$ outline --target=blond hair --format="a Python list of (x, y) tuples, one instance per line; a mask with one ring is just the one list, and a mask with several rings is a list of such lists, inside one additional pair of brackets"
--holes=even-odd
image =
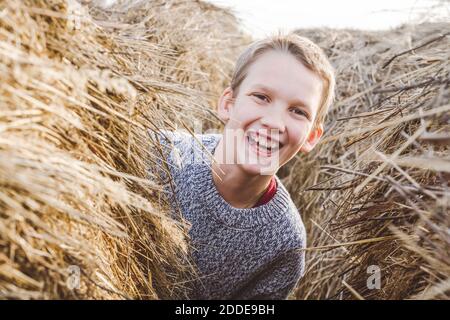
[(334, 70), (324, 52), (314, 43), (309, 39), (292, 32), (285, 34), (279, 33), (261, 40), (256, 41), (249, 45), (239, 57), (236, 63), (230, 86), (233, 91), (233, 99), (237, 97), (240, 85), (246, 77), (250, 66), (264, 53), (270, 50), (274, 50), (289, 53), (291, 54), (306, 67), (318, 75), (321, 79), (323, 83), (322, 94), (321, 100), (313, 126), (316, 127), (324, 122), (328, 110), (334, 99), (335, 78), (334, 74)]

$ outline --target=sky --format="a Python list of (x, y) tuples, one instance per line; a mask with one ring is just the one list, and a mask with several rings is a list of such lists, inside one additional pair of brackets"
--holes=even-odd
[(208, 0), (206, 1), (218, 5), (232, 8), (237, 16), (242, 20), (242, 27), (256, 38), (262, 37), (278, 30), (286, 31), (296, 28), (318, 27), (349, 28), (372, 30), (383, 30), (395, 27), (403, 23), (429, 20), (433, 17), (450, 17), (450, 1), (441, 2), (439, 8), (435, 8), (436, 0), (346, 0), (241, 0)]

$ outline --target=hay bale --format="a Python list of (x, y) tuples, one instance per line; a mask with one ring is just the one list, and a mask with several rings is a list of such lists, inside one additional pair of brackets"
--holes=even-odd
[[(222, 125), (211, 108), (229, 81), (234, 62), (241, 49), (251, 40), (239, 32), (237, 20), (227, 11), (202, 2), (150, 1), (119, 1), (112, 7), (101, 6), (102, 2), (87, 2), (89, 6), (68, 0), (7, 0), (0, 3), (0, 220), (0, 298), (178, 298), (187, 296), (189, 280), (196, 275), (189, 263), (186, 225), (169, 219), (167, 205), (159, 201), (161, 184), (146, 170), (160, 160), (158, 149), (148, 138), (147, 131), (179, 127), (194, 128), (200, 121), (204, 130)], [(307, 156), (298, 156), (281, 172), (294, 200), (302, 212), (309, 236), (308, 270), (295, 295), (297, 299), (310, 298), (448, 298), (450, 285), (449, 222), (449, 69), (448, 35), (440, 37), (449, 24), (427, 24), (419, 26), (407, 26), (388, 32), (337, 31), (324, 29), (298, 31), (318, 42), (327, 52), (338, 72), (338, 101), (333, 107), (327, 121), (327, 132), (320, 146)], [(367, 269), (372, 264), (381, 268), (381, 290), (367, 288)], [(79, 270), (80, 286), (74, 281)]]
[[(309, 156), (299, 156), (289, 165), (287, 184), (301, 211), (308, 231), (307, 272), (295, 294), (296, 299), (412, 299), (416, 298), (445, 299), (450, 298), (450, 219), (449, 204), (450, 160), (449, 156), (450, 136), (450, 79), (450, 23), (433, 23), (406, 26), (390, 31), (378, 32), (320, 29), (296, 31), (314, 40), (326, 51), (337, 71), (337, 102), (332, 108), (326, 124), (326, 132), (320, 145)], [(377, 267), (380, 271), (381, 286), (378, 290), (370, 285), (372, 272)]]
[[(236, 22), (228, 12), (200, 2), (178, 3), (174, 1), (120, 2), (106, 16), (93, 5), (89, 7), (72, 0), (35, 0), (19, 1), (7, 0), (0, 3), (0, 158), (0, 298), (65, 298), (135, 298), (152, 299), (185, 297), (188, 290), (187, 281), (196, 274), (189, 263), (185, 224), (171, 220), (168, 216), (168, 207), (158, 201), (162, 187), (148, 171), (159, 156), (147, 132), (189, 124), (195, 118), (209, 120), (211, 126), (218, 125), (218, 120), (211, 120), (210, 98), (219, 94), (218, 87), (227, 82), (234, 58), (245, 38), (239, 33)], [(212, 23), (211, 16), (222, 22)], [(204, 79), (214, 79), (213, 84)]]

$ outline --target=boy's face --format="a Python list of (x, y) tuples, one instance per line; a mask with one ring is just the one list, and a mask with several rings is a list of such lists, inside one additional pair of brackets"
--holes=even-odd
[(232, 98), (232, 88), (225, 89), (219, 101), (219, 116), (226, 121), (224, 150), (228, 159), (232, 158), (234, 162), (239, 164), (243, 170), (252, 175), (259, 174), (273, 174), (300, 151), (309, 152), (317, 143), (323, 132), (322, 125), (313, 130), (312, 126), (318, 110), (322, 92), (322, 81), (320, 77), (306, 67), (290, 54), (272, 50), (263, 54), (250, 66), (246, 77), (240, 85), (238, 94), (234, 102), (226, 100)]

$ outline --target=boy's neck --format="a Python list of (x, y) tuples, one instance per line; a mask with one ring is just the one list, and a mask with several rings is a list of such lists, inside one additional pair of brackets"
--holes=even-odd
[[(236, 208), (250, 208), (254, 206), (267, 189), (273, 176), (271, 175), (249, 175), (240, 169), (238, 165), (232, 164), (225, 164), (213, 161), (212, 166), (213, 173), (212, 174), (214, 183), (220, 195), (232, 206)], [(214, 155), (214, 159), (222, 159), (221, 154), (222, 147), (221, 144), (223, 139), (222, 139), (216, 149)]]

